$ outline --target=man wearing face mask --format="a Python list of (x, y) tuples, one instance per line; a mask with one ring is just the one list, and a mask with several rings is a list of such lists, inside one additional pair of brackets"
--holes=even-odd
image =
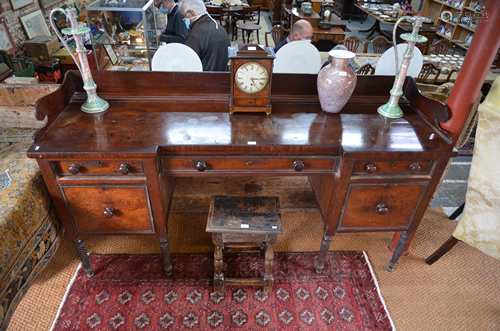
[(183, 0), (181, 4), (181, 11), (184, 18), (185, 22), (189, 29), (185, 44), (194, 50), (201, 60), (203, 67), (203, 71), (228, 71), (228, 48), (230, 45), (230, 41), (225, 29), (218, 24), (213, 18), (208, 15), (203, 0)]
[(159, 39), (160, 41), (168, 43), (180, 43), (184, 44), (188, 33), (188, 29), (185, 24), (183, 18), (180, 8), (174, 0), (166, 0), (162, 3), (162, 7), (160, 9), (160, 13), (167, 14), (167, 25), (165, 31), (160, 34)]
[(290, 35), (286, 39), (280, 43), (274, 48), (274, 52), (277, 53), (279, 49), (289, 42), (298, 41), (305, 41), (310, 42), (313, 35), (313, 29), (311, 25), (308, 21), (304, 20), (299, 20), (293, 24)]

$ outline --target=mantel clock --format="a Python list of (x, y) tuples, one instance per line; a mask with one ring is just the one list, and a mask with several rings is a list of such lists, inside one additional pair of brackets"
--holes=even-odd
[(270, 100), (273, 63), (275, 56), (274, 52), (272, 48), (254, 44), (244, 44), (230, 47), (229, 52), (229, 56), (231, 63), (231, 90), (229, 108), (229, 113), (233, 114), (236, 112), (264, 112), (269, 115), (272, 111)]
[(333, 12), (333, 3), (325, 2), (324, 1), (321, 5), (320, 10), (320, 21), (318, 25), (318, 28), (323, 29), (330, 29), (331, 27), (331, 19)]

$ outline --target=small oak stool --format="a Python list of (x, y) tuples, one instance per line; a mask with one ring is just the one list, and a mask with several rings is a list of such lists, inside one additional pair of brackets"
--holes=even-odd
[[(214, 278), (214, 291), (219, 293), (224, 292), (224, 285), (247, 286), (263, 286), (264, 292), (272, 292), (274, 278), (272, 273), (274, 254), (273, 248), (277, 239), (277, 235), (282, 233), (282, 226), (280, 221), (279, 202), (278, 197), (246, 197), (212, 196), (206, 231), (212, 233), (214, 245), (215, 243), (214, 260), (215, 269)], [(225, 278), (222, 270), (224, 249), (245, 252), (251, 252), (260, 251), (261, 257), (265, 257), (265, 273), (263, 279), (257, 278)]]

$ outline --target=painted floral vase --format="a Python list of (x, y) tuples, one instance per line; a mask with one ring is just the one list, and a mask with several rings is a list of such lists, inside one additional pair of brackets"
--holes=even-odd
[(325, 67), (319, 72), (317, 80), (317, 86), (319, 98), (322, 110), (328, 113), (338, 113), (348, 101), (354, 90), (357, 82), (357, 78), (355, 72), (349, 65), (349, 60), (355, 57), (355, 53), (344, 50), (332, 50), (328, 53), (332, 60), (330, 64)]

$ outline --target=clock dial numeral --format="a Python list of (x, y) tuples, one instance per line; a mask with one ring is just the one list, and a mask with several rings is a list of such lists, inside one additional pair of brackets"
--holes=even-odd
[(258, 93), (264, 89), (267, 85), (269, 79), (267, 71), (265, 67), (259, 63), (255, 62), (249, 62), (251, 63), (246, 63), (240, 66), (236, 72), (235, 80), (236, 85), (241, 91), (245, 93), (252, 94)]

